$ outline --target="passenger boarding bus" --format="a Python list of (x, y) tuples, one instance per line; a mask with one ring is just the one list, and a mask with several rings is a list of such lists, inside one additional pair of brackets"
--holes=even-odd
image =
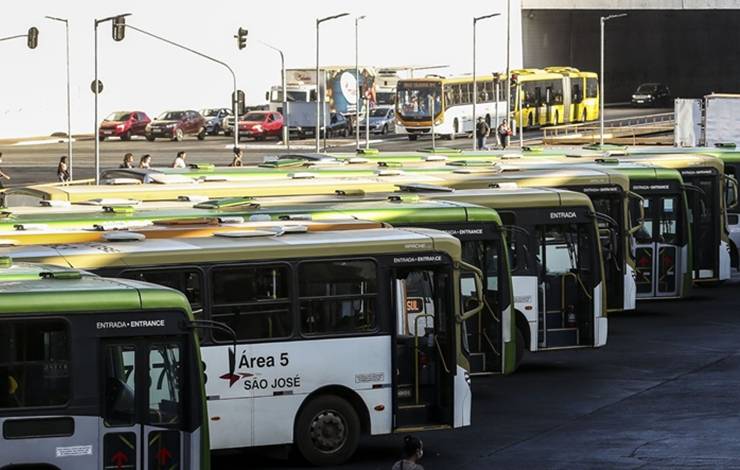
[(171, 289), (131, 280), (107, 279), (66, 268), (12, 262), (4, 256), (0, 261), (0, 425), (0, 466), (4, 469), (54, 469), (65, 470), (110, 469), (209, 469), (210, 465), (203, 373), (190, 305), (182, 294)]
[[(452, 139), (461, 134), (473, 132), (474, 127), (473, 116), (473, 76), (465, 76), (445, 78), (437, 76), (427, 76), (426, 78), (402, 79), (397, 83), (396, 106), (396, 133), (407, 135), (409, 140), (415, 140), (421, 135), (432, 135), (432, 107), (434, 110), (434, 130), (436, 135)], [(476, 109), (476, 115), (482, 117), (491, 127), (506, 118), (505, 81), (497, 80), (491, 75), (476, 77), (478, 93)]]
[(511, 71), (511, 110), (515, 125), (530, 128), (536, 126), (553, 125), (591, 121), (599, 118), (599, 91), (597, 74), (590, 72), (583, 72), (571, 67), (547, 67), (543, 69), (519, 69)]
[[(422, 229), (374, 229), (333, 232), (268, 234), (233, 234), (191, 239), (143, 240), (139, 237), (108, 243), (19, 247), (7, 250), (19, 259), (31, 259), (170, 286), (182, 291), (188, 297), (197, 318), (225, 323), (236, 333), (237, 344), (234, 350), (231, 336), (218, 329), (202, 331), (211, 449), (218, 450), (294, 443), (303, 456), (312, 464), (337, 464), (348, 460), (358, 447), (360, 435), (456, 428), (470, 425), (471, 399), (469, 364), (462, 350), (462, 322), (480, 311), (482, 292), (476, 291), (473, 300), (460, 295), (462, 261), (459, 241), (444, 232)], [(475, 285), (481, 285), (480, 274), (474, 273)]]
[[(283, 197), (263, 209), (253, 200), (247, 200), (244, 205), (221, 208), (213, 204), (178, 209), (136, 210), (123, 212), (109, 211), (72, 213), (68, 211), (39, 214), (32, 218), (21, 216), (14, 218), (12, 228), (0, 226), (0, 245), (12, 246), (93, 242), (104, 242), (128, 235), (120, 231), (132, 231), (149, 239), (176, 238), (191, 238), (230, 233), (256, 234), (279, 230), (304, 229), (309, 232), (381, 228), (385, 222), (397, 226), (417, 226), (447, 231), (462, 241), (464, 259), (486, 274), (483, 279), (486, 297), (482, 314), (466, 322), (466, 351), (471, 363), (471, 374), (512, 373), (521, 360), (524, 344), (515, 344), (516, 337), (512, 319), (511, 280), (505, 241), (500, 219), (494, 210), (469, 204), (440, 201), (371, 201), (355, 203), (346, 202), (346, 197), (338, 196), (322, 204), (298, 205), (296, 198)], [(465, 278), (467, 289), (471, 287), (472, 278)], [(267, 206), (270, 202), (262, 200)]]

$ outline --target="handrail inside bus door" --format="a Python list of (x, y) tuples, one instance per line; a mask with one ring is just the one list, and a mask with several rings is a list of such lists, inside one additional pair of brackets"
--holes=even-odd
[(482, 279), (483, 275), (482, 271), (478, 268), (470, 264), (463, 261), (459, 261), (461, 268), (472, 273), (474, 277), (474, 281), (476, 286), (476, 295), (477, 305), (472, 309), (464, 311), (459, 315), (457, 320), (461, 323), (478, 314), (483, 310), (484, 306), (483, 283)]
[[(597, 219), (603, 221), (608, 225), (614, 227), (614, 229), (618, 229), (619, 225), (617, 221), (609, 215), (599, 212), (592, 212), (591, 215)], [(617, 271), (622, 273), (622, 267), (620, 263), (616, 259), (613, 255), (611, 258), (614, 262)], [(612, 237), (610, 232), (610, 236), (609, 236), (611, 244), (615, 246), (617, 245), (616, 236)]]
[[(419, 406), (420, 389), (419, 356), (420, 352), (419, 345), (419, 320), (424, 319), (431, 318), (434, 325), (434, 315), (426, 314), (415, 316), (414, 323), (414, 353), (415, 357), (414, 364), (414, 374), (415, 404)], [(436, 335), (434, 340), (436, 343)]]

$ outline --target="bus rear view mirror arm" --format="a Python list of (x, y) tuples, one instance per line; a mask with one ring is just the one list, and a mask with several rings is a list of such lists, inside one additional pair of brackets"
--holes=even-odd
[(464, 311), (458, 319), (459, 322), (463, 322), (477, 315), (482, 311), (484, 306), (483, 285), (483, 274), (480, 269), (463, 261), (460, 261), (460, 265), (462, 269), (471, 272), (473, 275), (476, 288), (476, 299), (477, 303), (475, 307), (469, 310)]
[(190, 329), (209, 329), (221, 331), (229, 335), (232, 343), (232, 358), (236, 358), (237, 346), (237, 336), (234, 330), (228, 325), (222, 322), (210, 320), (193, 320), (186, 323), (185, 328)]

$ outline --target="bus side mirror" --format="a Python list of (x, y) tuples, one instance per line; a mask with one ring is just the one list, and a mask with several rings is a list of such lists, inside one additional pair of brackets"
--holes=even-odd
[(725, 174), (726, 188), (725, 194), (726, 202), (726, 209), (733, 208), (738, 205), (738, 181), (733, 177)]

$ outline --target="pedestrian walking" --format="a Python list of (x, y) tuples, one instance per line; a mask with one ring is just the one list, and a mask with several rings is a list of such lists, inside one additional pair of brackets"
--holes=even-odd
[(186, 152), (184, 151), (179, 151), (176, 156), (175, 160), (173, 161), (172, 168), (180, 168), (184, 169), (187, 168), (186, 160), (187, 156)]
[(126, 153), (124, 156), (123, 161), (119, 167), (120, 168), (122, 169), (127, 168), (134, 168), (134, 155), (131, 153)]
[(151, 156), (150, 154), (146, 154), (141, 157), (138, 167), (139, 168), (146, 169), (150, 169), (151, 167)]
[(58, 181), (67, 184), (70, 180), (70, 175), (68, 163), (68, 156), (61, 156), (58, 164), (57, 171), (57, 175)]
[(502, 149), (506, 149), (508, 142), (508, 140), (512, 133), (508, 126), (508, 125), (505, 119), (498, 127), (497, 132), (499, 140), (500, 145)]
[(489, 125), (482, 117), (478, 117), (476, 127), (477, 146), (476, 149), (479, 150), (486, 150), (486, 139), (489, 135), (491, 130)]
[(424, 470), (422, 466), (418, 463), (423, 455), (423, 443), (419, 438), (408, 435), (404, 437), (404, 441), (402, 449), (402, 459), (393, 464), (392, 470)]
[(243, 165), (242, 156), (243, 156), (241, 148), (237, 147), (234, 147), (233, 152), (233, 157), (232, 161), (229, 165), (229, 167), (242, 167)]

